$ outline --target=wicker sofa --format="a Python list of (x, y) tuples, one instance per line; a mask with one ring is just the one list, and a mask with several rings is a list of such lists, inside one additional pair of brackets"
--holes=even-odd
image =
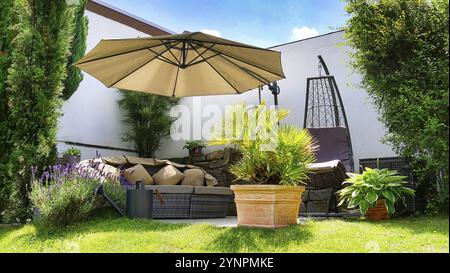
[[(186, 165), (175, 163), (170, 161), (150, 158), (142, 158), (127, 156), (120, 156), (116, 157), (101, 157), (94, 160), (101, 165), (97, 166), (102, 172), (111, 174), (112, 177), (117, 177), (118, 173), (130, 167), (140, 164), (144, 167), (148, 174), (154, 175), (163, 168), (168, 165), (174, 166), (181, 172), (191, 169), (200, 169), (205, 173), (203, 186), (180, 185), (180, 183), (173, 185), (159, 185), (155, 184), (149, 185), (145, 185), (145, 189), (150, 189), (154, 191), (153, 206), (153, 218), (158, 219), (178, 219), (201, 218), (222, 218), (227, 216), (228, 205), (232, 200), (232, 192), (229, 188), (223, 187), (217, 187), (217, 180), (212, 176), (200, 168), (192, 165)], [(161, 195), (163, 203), (156, 194), (157, 189)], [(80, 164), (89, 164), (86, 160)]]
[(190, 186), (183, 185), (146, 185), (145, 189), (157, 190), (161, 193), (162, 201), (154, 193), (153, 204), (153, 218), (158, 219), (184, 219), (207, 218), (223, 218), (227, 216), (228, 205), (230, 202), (232, 197), (232, 193), (230, 189), (225, 187)]

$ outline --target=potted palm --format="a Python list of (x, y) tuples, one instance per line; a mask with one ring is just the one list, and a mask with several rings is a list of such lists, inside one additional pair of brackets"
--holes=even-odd
[(362, 174), (357, 174), (349, 173), (349, 177), (343, 184), (345, 187), (338, 192), (340, 200), (339, 206), (347, 203), (348, 208), (354, 208), (359, 207), (360, 212), (370, 220), (380, 220), (389, 219), (391, 215), (395, 212), (395, 203), (399, 201), (405, 202), (405, 195), (414, 195), (415, 191), (404, 186), (406, 176), (399, 176), (396, 171), (385, 169), (376, 169), (366, 168)]
[(201, 155), (202, 151), (203, 148), (207, 146), (201, 141), (187, 141), (184, 147), (183, 148), (188, 150), (190, 156), (197, 155)]
[[(307, 182), (308, 165), (315, 161), (314, 151), (315, 147), (313, 139), (308, 131), (289, 125), (278, 127), (277, 123), (289, 113), (285, 110), (273, 110), (266, 111), (264, 103), (254, 108), (250, 112), (245, 105), (234, 106), (232, 120), (226, 117), (213, 135), (212, 145), (234, 144), (238, 148), (242, 155), (241, 159), (230, 166), (229, 170), (235, 177), (237, 181), (241, 181), (245, 183), (232, 185), (230, 189), (234, 192), (239, 226), (264, 227), (281, 227), (297, 223), (298, 213), (301, 202), (301, 196), (305, 189), (302, 185)], [(262, 130), (258, 130), (258, 120), (265, 120)], [(269, 128), (273, 131), (267, 134)]]

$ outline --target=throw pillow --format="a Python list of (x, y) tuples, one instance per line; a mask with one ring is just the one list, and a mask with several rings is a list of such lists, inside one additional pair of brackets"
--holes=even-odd
[(179, 183), (184, 177), (184, 174), (179, 171), (178, 169), (171, 165), (168, 165), (164, 167), (154, 175), (153, 174), (153, 179), (156, 185), (175, 185)]
[(150, 185), (154, 184), (154, 182), (152, 178), (141, 164), (136, 165), (136, 166), (129, 168), (124, 171), (124, 175), (127, 180), (132, 184), (135, 184), (137, 180), (143, 179), (145, 185)]
[(204, 185), (205, 175), (204, 171), (200, 169), (188, 169), (183, 172), (183, 173), (185, 176), (182, 181), (181, 184), (182, 185), (201, 186), (203, 186)]

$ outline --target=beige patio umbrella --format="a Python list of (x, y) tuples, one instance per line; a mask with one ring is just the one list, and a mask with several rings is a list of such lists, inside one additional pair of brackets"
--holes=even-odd
[(276, 81), (285, 78), (282, 68), (280, 52), (260, 48), (224, 39), (198, 32), (130, 39), (111, 39), (103, 40), (91, 51), (74, 65), (90, 74), (109, 87), (177, 97), (231, 94), (239, 94)]

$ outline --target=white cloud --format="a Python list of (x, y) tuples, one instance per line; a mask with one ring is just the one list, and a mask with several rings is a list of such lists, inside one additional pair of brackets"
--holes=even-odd
[(319, 35), (319, 32), (315, 29), (317, 28), (310, 28), (306, 26), (301, 26), (303, 27), (296, 27), (292, 29), (291, 40), (299, 40), (308, 38), (313, 37)]
[(220, 31), (211, 29), (202, 29), (204, 30), (199, 30), (203, 33), (218, 37), (222, 37)]

